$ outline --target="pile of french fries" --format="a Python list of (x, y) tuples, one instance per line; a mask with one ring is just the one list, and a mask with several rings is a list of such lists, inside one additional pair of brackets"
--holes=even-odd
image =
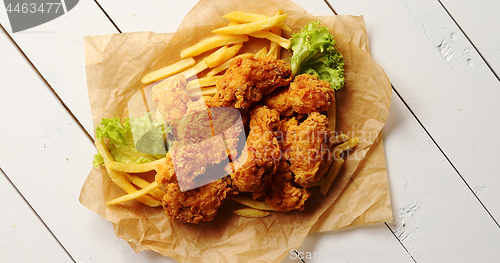
[[(188, 95), (193, 99), (203, 96), (213, 96), (216, 92), (216, 84), (222, 78), (222, 74), (230, 65), (233, 60), (239, 57), (254, 56), (258, 58), (269, 56), (280, 59), (281, 48), (289, 49), (291, 45), (290, 40), (282, 37), (282, 30), (292, 31), (284, 22), (287, 16), (280, 10), (273, 16), (237, 11), (226, 14), (222, 17), (229, 20), (228, 25), (212, 31), (215, 35), (182, 50), (180, 54), (180, 61), (149, 73), (140, 80), (144, 84), (149, 84), (160, 81), (177, 74), (183, 74), (188, 82), (186, 88)], [(154, 170), (157, 165), (165, 162), (165, 158), (153, 162), (142, 164), (128, 164), (115, 162), (113, 158), (102, 141), (96, 140), (96, 148), (104, 160), (106, 169), (112, 181), (128, 194), (108, 202), (108, 205), (114, 205), (134, 199), (151, 207), (161, 206), (161, 201), (165, 193), (155, 181), (150, 182), (134, 174), (146, 172)], [(322, 177), (319, 190), (321, 194), (325, 195), (342, 167), (344, 160), (339, 154), (357, 146), (358, 142), (357, 138), (352, 139), (344, 135), (340, 135), (335, 138), (332, 146), (335, 160), (326, 175)], [(272, 206), (262, 201), (258, 201), (242, 195), (238, 195), (231, 198), (237, 202), (248, 207), (232, 211), (238, 215), (248, 217), (263, 217), (269, 215), (269, 211), (277, 211)], [(238, 54), (246, 42), (250, 41), (249, 37), (266, 39), (270, 41), (269, 48), (264, 47), (254, 54), (250, 53)], [(212, 53), (206, 54), (209, 50)], [(203, 55), (203, 59), (199, 59)]]
[[(180, 61), (149, 73), (140, 80), (144, 84), (149, 84), (177, 74), (183, 74), (188, 81), (186, 90), (191, 98), (197, 98), (201, 96), (213, 96), (216, 92), (215, 86), (221, 75), (228, 67), (235, 58), (240, 57), (254, 56), (260, 58), (268, 55), (277, 59), (280, 58), (281, 48), (289, 49), (291, 45), (290, 40), (281, 36), (281, 30), (292, 31), (283, 21), (288, 17), (282, 11), (278, 11), (275, 16), (269, 16), (247, 12), (235, 11), (222, 16), (230, 21), (227, 26), (213, 30), (214, 36), (210, 37), (182, 50), (180, 54)], [(250, 53), (238, 54), (246, 42), (250, 41), (250, 37), (268, 39), (270, 42), (269, 48), (264, 47), (254, 54)], [(199, 59), (204, 55), (203, 59)]]

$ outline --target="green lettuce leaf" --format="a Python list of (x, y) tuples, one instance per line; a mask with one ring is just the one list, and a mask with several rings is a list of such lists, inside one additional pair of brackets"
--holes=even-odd
[(333, 89), (338, 90), (342, 88), (345, 82), (344, 69), (345, 62), (341, 53), (335, 47), (336, 42), (326, 26), (321, 26), (319, 21), (310, 23), (301, 31), (293, 35), (291, 39), (291, 47), (293, 54), (290, 60), (293, 74), (296, 75), (306, 73), (317, 76), (318, 78), (329, 82)]
[[(115, 161), (125, 163), (145, 163), (165, 157), (166, 151), (164, 136), (165, 132), (170, 132), (161, 123), (151, 120), (151, 113), (146, 113), (143, 117), (137, 118), (125, 118), (122, 123), (119, 117), (109, 118), (103, 118), (100, 125), (96, 129), (96, 139), (101, 140), (106, 137), (109, 141), (108, 148)], [(96, 167), (103, 164), (103, 158), (98, 154), (94, 155), (93, 165)]]

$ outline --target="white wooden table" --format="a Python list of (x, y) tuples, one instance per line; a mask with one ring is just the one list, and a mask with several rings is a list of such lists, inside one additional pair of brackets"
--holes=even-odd
[[(298, 251), (310, 256), (306, 262), (500, 262), (500, 159), (498, 155), (500, 144), (500, 34), (500, 1), (444, 0), (385, 0), (317, 1), (295, 0), (312, 15), (351, 14), (364, 16), (370, 40), (372, 56), (386, 71), (393, 85), (393, 100), (389, 119), (383, 131), (395, 222), (309, 235)], [(0, 8), (0, 144), (0, 262), (175, 262), (151, 252), (135, 253), (126, 242), (115, 236), (111, 224), (81, 205), (78, 200), (80, 189), (90, 169), (95, 149), (91, 141), (92, 128), (84, 65), (83, 36), (138, 31), (173, 32), (196, 1), (84, 0), (64, 16), (28, 30), (13, 34), (3, 4)], [(302, 262), (291, 254), (283, 262)]]

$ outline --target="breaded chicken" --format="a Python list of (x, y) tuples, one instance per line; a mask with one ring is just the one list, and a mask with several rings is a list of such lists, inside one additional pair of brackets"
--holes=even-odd
[(304, 114), (308, 114), (314, 112), (320, 112), (327, 111), (334, 97), (334, 90), (330, 87), (330, 83), (319, 79), (315, 76), (308, 74), (302, 74), (295, 77), (295, 78), (288, 88), (281, 88), (266, 96), (262, 102), (270, 108), (276, 110), (283, 116), (291, 116), (295, 113)]
[(328, 121), (327, 117), (317, 112), (313, 112), (308, 116), (306, 120), (300, 123), (294, 118), (284, 122), (282, 125), (284, 135), (282, 145), (283, 154), (285, 159), (291, 163), (290, 169), (294, 176), (296, 183), (305, 188), (311, 187), (318, 181), (322, 174), (318, 172), (328, 157), (330, 152), (327, 144), (329, 136)]
[(176, 126), (178, 122), (186, 113), (188, 109), (188, 106), (192, 101), (188, 96), (185, 90), (186, 85), (186, 81), (183, 75), (178, 75), (169, 78), (163, 81), (156, 85), (152, 89), (152, 100), (158, 105), (158, 110), (169, 124)]
[(217, 211), (222, 205), (227, 197), (238, 193), (234, 190), (231, 184), (231, 177), (226, 177), (192, 190), (181, 192), (177, 183), (171, 183), (166, 186), (166, 193), (163, 198), (162, 204), (168, 216), (187, 223), (197, 223), (201, 221), (211, 221), (215, 216)]
[(263, 95), (274, 91), (276, 88), (288, 85), (292, 79), (291, 68), (281, 60), (277, 60), (269, 56), (259, 59), (254, 57), (238, 58), (234, 60), (226, 71), (222, 78), (217, 84), (217, 92), (213, 98), (213, 102), (219, 106), (239, 108), (247, 109), (254, 103), (259, 101)]
[(275, 111), (269, 109), (265, 106), (258, 106), (250, 112), (250, 130), (243, 153), (233, 164), (236, 171), (230, 175), (234, 183), (240, 191), (244, 191), (253, 192), (261, 190), (270, 176), (275, 173), (278, 164), (281, 157), (280, 148), (278, 141), (276, 137), (276, 132), (280, 126), (279, 114)]
[(305, 201), (309, 198), (310, 194), (307, 190), (302, 188), (296, 187), (292, 184), (293, 180), (293, 177), (290, 171), (290, 166), (286, 161), (282, 160), (279, 164), (278, 171), (270, 178), (266, 187), (266, 191), (265, 202), (276, 208), (277, 211), (303, 210)]

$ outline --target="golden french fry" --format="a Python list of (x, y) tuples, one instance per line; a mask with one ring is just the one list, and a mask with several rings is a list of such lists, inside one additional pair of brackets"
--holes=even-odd
[(144, 84), (148, 84), (165, 78), (171, 76), (184, 70), (196, 64), (196, 61), (192, 58), (187, 58), (178, 62), (157, 70), (149, 73), (142, 78), (141, 81)]
[(238, 52), (243, 46), (243, 44), (241, 43), (228, 48), (227, 48), (223, 50), (219, 50), (210, 55), (204, 59), (205, 62), (209, 68), (213, 68), (218, 66), (235, 56)]
[(145, 188), (142, 189), (117, 198), (112, 200), (107, 203), (109, 205), (113, 205), (124, 202), (136, 199), (140, 199), (138, 198), (143, 197), (147, 194), (154, 189), (158, 188), (160, 185), (155, 181), (149, 185)]
[(270, 215), (270, 213), (268, 212), (255, 209), (251, 208), (243, 208), (241, 209), (233, 210), (233, 213), (240, 216), (253, 218), (257, 218), (264, 217)]
[(208, 68), (208, 66), (205, 62), (204, 60), (201, 61), (192, 67), (178, 74), (183, 74), (186, 80), (198, 74)]
[(197, 79), (192, 80), (187, 83), (186, 87), (186, 91), (187, 91), (199, 88), (216, 85), (218, 81), (223, 77), (221, 76), (208, 76), (210, 77), (205, 77)]
[(128, 173), (141, 173), (151, 171), (155, 169), (156, 165), (164, 163), (166, 158), (162, 158), (151, 162), (138, 164), (134, 164), (122, 163), (113, 161), (108, 164), (108, 167), (113, 170)]
[(212, 96), (216, 94), (217, 92), (217, 88), (216, 86), (213, 86), (209, 87), (203, 87), (205, 88), (191, 90), (191, 92), (188, 92), (188, 96), (193, 99), (194, 99), (198, 98), (202, 96)]
[[(126, 177), (128, 181), (129, 181), (133, 184), (141, 188), (145, 188), (149, 186), (151, 182), (148, 181), (138, 176), (127, 174), (125, 174)], [(162, 200), (164, 195), (165, 195), (165, 192), (159, 188), (155, 188), (157, 189), (154, 189), (150, 192), (149, 193), (151, 196), (160, 201)]]
[(237, 195), (233, 197), (232, 198), (232, 199), (239, 203), (254, 209), (263, 210), (276, 211), (276, 209), (269, 204), (265, 202), (257, 201), (242, 195)]
[(334, 137), (330, 139), (331, 143), (333, 144), (337, 144), (345, 142), (351, 140), (346, 134), (341, 134), (339, 135)]
[(267, 47), (265, 47), (261, 48), (255, 55), (255, 58), (262, 58), (266, 56), (268, 52)]
[(255, 55), (251, 53), (245, 53), (236, 56), (218, 66), (211, 69), (206, 75), (207, 77), (211, 77), (214, 76), (228, 68), (233, 60), (239, 57), (247, 57)]
[(287, 18), (287, 14), (282, 15), (270, 17), (260, 20), (244, 24), (240, 24), (232, 26), (228, 26), (216, 29), (211, 32), (221, 34), (227, 34), (240, 35), (249, 34), (253, 32), (269, 29), (274, 26), (283, 22)]
[[(136, 192), (137, 190), (125, 177), (124, 173), (113, 170), (108, 167), (109, 163), (113, 162), (114, 160), (110, 153), (104, 144), (101, 140), (95, 140), (95, 144), (97, 151), (103, 158), (104, 162), (108, 175), (114, 183), (124, 190), (128, 194)], [(161, 203), (150, 196), (141, 196), (136, 200), (147, 205), (153, 207), (161, 206)]]
[[(268, 18), (270, 17), (265, 15), (260, 14), (244, 12), (240, 11), (234, 11), (224, 15), (223, 18), (225, 18), (231, 21), (231, 22), (242, 23), (247, 23), (254, 22)], [(282, 22), (277, 25), (278, 27), (283, 29), (287, 31), (291, 31), (291, 28), (286, 25), (286, 24)], [(280, 9), (281, 12), (278, 11), (279, 15), (283, 13)]]
[(359, 142), (357, 137), (355, 137), (335, 147), (333, 151), (334, 155), (334, 161), (332, 167), (329, 169), (324, 182), (321, 186), (319, 192), (325, 196), (330, 187), (334, 180), (337, 176), (344, 162), (344, 158), (341, 158), (340, 154), (345, 151), (353, 148), (357, 146)]
[(201, 54), (209, 50), (219, 47), (232, 44), (236, 44), (248, 41), (250, 39), (242, 34), (234, 35), (229, 35), (225, 34), (223, 35), (218, 35), (201, 41), (192, 46), (189, 47), (181, 51), (181, 58), (193, 57)]
[(253, 37), (260, 38), (264, 38), (269, 40), (278, 44), (282, 47), (286, 49), (289, 49), (291, 45), (291, 41), (271, 32), (265, 31), (255, 31), (257, 32), (249, 33), (248, 35)]
[(325, 195), (326, 195), (330, 187), (334, 180), (337, 176), (344, 162), (344, 159), (340, 158), (342, 159), (335, 160), (333, 163), (332, 167), (329, 169), (324, 181), (319, 190), (320, 194)]
[[(271, 41), (270, 47), (269, 50), (268, 55), (273, 57), (276, 59), (280, 59), (281, 52), (281, 48), (279, 44), (275, 42)], [(275, 26), (270, 29), (270, 32), (277, 35), (277, 36), (281, 36), (282, 31), (281, 28)], [(284, 11), (280, 10), (276, 13), (276, 15), (280, 15), (284, 13), (282, 12)]]

